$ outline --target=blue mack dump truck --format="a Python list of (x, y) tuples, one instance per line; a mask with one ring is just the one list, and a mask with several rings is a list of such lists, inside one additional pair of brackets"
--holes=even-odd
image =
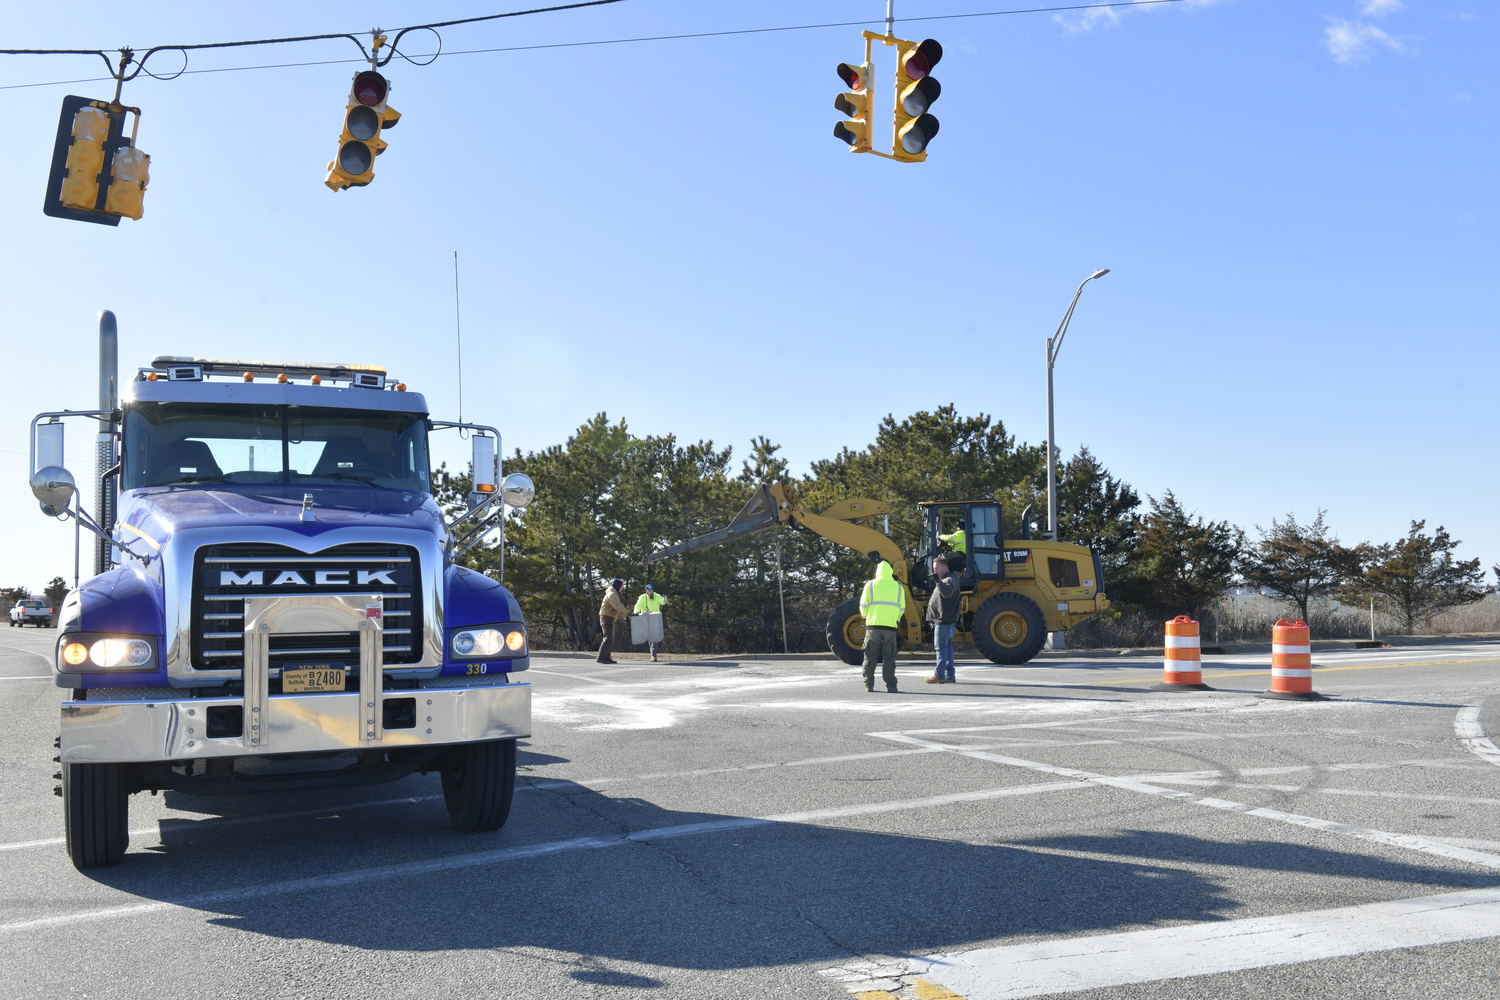
[[(33, 421), (32, 487), (45, 512), (97, 534), (96, 571), (58, 610), (55, 682), (72, 693), (61, 705), (59, 752), (67, 850), (77, 868), (116, 864), (128, 846), (128, 796), (143, 791), (172, 790), (197, 795), (303, 791), (392, 781), (416, 772), (439, 772), (451, 821), (465, 831), (495, 830), (507, 819), (514, 787), (517, 738), (530, 735), (530, 686), (513, 676), (529, 667), (527, 630), (518, 601), (499, 583), (454, 561), (499, 524), (505, 507), (529, 504), (533, 485), (519, 474), (497, 484), (499, 434), (491, 427), (430, 420), (426, 400), (375, 368), (159, 356), (114, 394), (112, 315), (104, 314), (100, 410), (42, 414)], [(449, 523), (434, 500), (428, 453), (429, 432), (460, 427), (473, 431), (475, 485), (467, 512)], [(99, 421), (95, 515), (80, 509), (73, 478), (62, 465), (62, 418), (81, 416)]]

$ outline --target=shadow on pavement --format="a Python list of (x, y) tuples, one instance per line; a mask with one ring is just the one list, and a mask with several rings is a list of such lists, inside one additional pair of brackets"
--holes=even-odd
[[(160, 854), (131, 854), (119, 868), (94, 870), (89, 877), (127, 893), (203, 910), (219, 925), (270, 938), (327, 942), (365, 950), (552, 949), (563, 953), (681, 968), (726, 969), (844, 959), (857, 954), (925, 955), (1018, 935), (1056, 935), (1232, 917), (1238, 906), (1216, 878), (1162, 862), (1190, 861), (1283, 871), (1289, 880), (1340, 875), (1395, 882), (1410, 896), (1414, 882), (1442, 886), (1495, 885), (1497, 878), (1282, 843), (1224, 843), (1178, 834), (1131, 831), (1114, 836), (1067, 836), (1007, 844), (976, 844), (943, 839), (949, 810), (897, 813), (903, 833), (782, 822), (625, 841), (624, 835), (731, 819), (725, 815), (673, 811), (638, 798), (615, 798), (566, 782), (519, 796), (509, 825), (498, 833), (466, 836), (447, 828), (430, 779), (403, 789), (416, 801), (342, 817), (332, 805), (328, 816), (215, 829), (212, 822), (163, 829)], [(581, 983), (654, 989), (655, 979), (582, 966), (571, 974)], [(470, 854), (545, 845), (550, 851), (442, 868)], [(332, 886), (317, 879), (379, 868)], [(586, 849), (565, 846), (576, 838), (598, 838)], [(1117, 857), (1075, 857), (1048, 851), (1089, 852)], [(878, 815), (848, 822), (879, 827)]]

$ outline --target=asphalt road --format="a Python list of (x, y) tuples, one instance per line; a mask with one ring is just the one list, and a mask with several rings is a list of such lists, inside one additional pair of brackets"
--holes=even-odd
[(0, 954), (4, 997), (481, 997), (902, 998), (1451, 997), (1500, 997), (1500, 754), (1484, 738), (1500, 735), (1500, 642), (1314, 655), (1322, 703), (1266, 701), (1267, 657), (1211, 658), (1204, 673), (1215, 692), (1154, 693), (1160, 663), (1147, 658), (1057, 659), (1019, 669), (960, 663), (958, 685), (922, 685), (923, 670), (902, 666), (902, 694), (865, 694), (856, 671), (831, 660), (598, 665), (586, 659), (535, 659), (534, 736), (521, 747), (522, 780), (508, 827), (491, 835), (462, 835), (449, 828), (436, 777), (320, 796), (201, 799), (175, 793), (131, 798), (131, 849), (122, 866), (78, 874), (63, 855), (52, 746), (62, 692), (46, 677), (51, 631), (8, 630), (0, 643)]

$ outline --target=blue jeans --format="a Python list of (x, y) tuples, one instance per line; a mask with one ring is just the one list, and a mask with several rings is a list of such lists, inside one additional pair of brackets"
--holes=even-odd
[(955, 673), (955, 661), (953, 647), (953, 638), (956, 625), (951, 623), (947, 624), (937, 623), (934, 628), (936, 651), (936, 662), (935, 677), (946, 680), (956, 680)]

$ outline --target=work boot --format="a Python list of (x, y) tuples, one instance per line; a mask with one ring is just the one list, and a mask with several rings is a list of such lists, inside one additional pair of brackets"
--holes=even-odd
[(887, 687), (887, 693), (898, 693), (898, 688), (893, 685)]
[(870, 692), (873, 693), (875, 689), (873, 684), (866, 684), (865, 687), (866, 692)]
[(925, 677), (925, 683), (932, 684), (940, 684), (946, 682), (944, 678), (934, 676)]

